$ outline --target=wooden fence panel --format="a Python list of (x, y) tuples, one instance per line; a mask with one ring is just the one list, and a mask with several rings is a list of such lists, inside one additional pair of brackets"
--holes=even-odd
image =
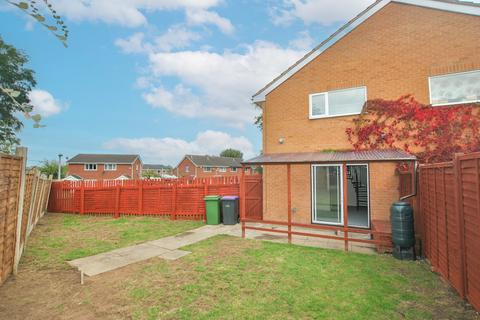
[(0, 283), (3, 283), (8, 276), (13, 272), (15, 249), (16, 229), (16, 225), (18, 213), (17, 211), (20, 179), (21, 173), (22, 159), (18, 157), (6, 156), (2, 155), (0, 161)]
[[(207, 178), (190, 180), (186, 179), (166, 180), (136, 180), (118, 181), (106, 180), (73, 182), (69, 181), (53, 182), (48, 207), (51, 212), (81, 213), (92, 214), (113, 214), (117, 216), (121, 214), (134, 215), (150, 215), (165, 216), (174, 219), (183, 219), (200, 220), (205, 219), (205, 209), (204, 196), (209, 195), (215, 195), (224, 196), (229, 195), (240, 196), (240, 179), (236, 177), (220, 177), (218, 178)], [(247, 176), (252, 180), (256, 176)]]
[[(28, 236), (37, 221), (45, 212), (48, 199), (48, 192), (50, 188), (50, 181), (40, 176), (40, 174), (34, 171), (26, 172), (25, 168), (26, 158), (26, 148), (17, 149), (17, 156), (13, 156), (0, 154), (0, 284), (4, 282), (10, 274), (17, 272), (18, 263), (27, 243)], [(43, 189), (43, 193), (38, 191), (39, 187)]]
[(480, 256), (479, 252), (480, 244), (480, 165), (480, 156), (471, 155), (464, 158), (460, 158), (460, 171), (462, 203), (461, 209), (463, 214), (464, 224), (465, 275), (466, 282), (465, 291), (467, 297), (472, 304), (480, 311)]
[(480, 152), (466, 155), (458, 155), (453, 162), (420, 166), (419, 172), (420, 214), (423, 224), (422, 234), (425, 255), (432, 265), (433, 269), (450, 282), (462, 297), (466, 297), (476, 309), (480, 311), (480, 255), (478, 249), (480, 245)]

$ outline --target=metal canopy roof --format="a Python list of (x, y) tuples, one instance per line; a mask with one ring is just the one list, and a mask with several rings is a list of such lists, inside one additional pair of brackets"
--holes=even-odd
[(398, 150), (393, 150), (383, 149), (381, 150), (344, 151), (318, 152), (284, 153), (264, 154), (241, 163), (246, 164), (258, 165), (263, 164), (275, 164), (298, 163), (310, 163), (333, 162), (350, 162), (373, 161), (411, 161), (416, 160), (416, 157), (404, 151)]

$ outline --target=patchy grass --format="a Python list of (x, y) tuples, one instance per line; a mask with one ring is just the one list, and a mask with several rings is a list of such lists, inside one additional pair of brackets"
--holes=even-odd
[(254, 241), (240, 241), (236, 238), (224, 236), (210, 239), (182, 249), (194, 252), (172, 265), (162, 261), (143, 267), (140, 273), (145, 276), (129, 280), (125, 287), (133, 304), (140, 305), (133, 311), (134, 319), (323, 319), (430, 319), (440, 317), (444, 319), (475, 319), (474, 311), (466, 312), (460, 299), (422, 262), (402, 262), (387, 256), (366, 255), (330, 250)]
[(131, 216), (115, 219), (110, 216), (86, 216), (50, 213), (46, 215), (36, 228), (35, 236), (30, 238), (25, 254), (23, 258), (40, 268), (64, 267), (69, 268), (64, 262), (71, 260), (104, 252), (123, 247), (180, 233), (201, 226), (203, 222), (183, 221), (174, 221), (152, 217), (137, 217)]
[(457, 319), (480, 319), (438, 276), (432, 273), (424, 262), (401, 262), (389, 256), (364, 255), (339, 251), (241, 239), (227, 236), (218, 236), (184, 248), (192, 253), (173, 262), (155, 258), (86, 279), (85, 285), (80, 285), (78, 272), (67, 267), (67, 260), (185, 231), (201, 224), (194, 222), (161, 220), (153, 218), (127, 218), (114, 220), (110, 217), (101, 217), (49, 214), (38, 225), (29, 241), (26, 254), (22, 259), (18, 276), (7, 281), (0, 289), (0, 319), (193, 319)]

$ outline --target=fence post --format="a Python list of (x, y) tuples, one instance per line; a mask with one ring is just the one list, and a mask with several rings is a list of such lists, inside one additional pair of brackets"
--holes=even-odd
[(115, 197), (115, 218), (119, 218), (120, 216), (119, 207), (120, 209), (120, 185), (117, 183), (116, 182), (115, 189), (116, 190)]
[(177, 184), (178, 183), (174, 182), (173, 187), (173, 194), (172, 198), (173, 206), (171, 216), (171, 220), (175, 220), (176, 219), (177, 201)]
[(288, 243), (292, 243), (292, 214), (291, 193), (291, 165), (289, 162), (287, 165), (287, 197), (288, 223)]
[(240, 182), (240, 214), (242, 226), (242, 238), (245, 238), (246, 228), (245, 222), (246, 212), (246, 190), (245, 171), (245, 167), (246, 166), (242, 165), (242, 170)]
[(27, 238), (33, 229), (33, 219), (35, 207), (35, 200), (37, 195), (37, 191), (39, 180), (39, 171), (35, 169), (34, 179), (32, 183), (32, 192), (30, 202), (28, 217), (27, 232)]
[(459, 242), (460, 246), (459, 250), (461, 258), (460, 264), (460, 268), (462, 277), (462, 284), (460, 292), (461, 297), (465, 298), (467, 290), (466, 262), (465, 251), (466, 251), (465, 244), (465, 225), (462, 201), (462, 187), (461, 164), (460, 155), (456, 153), (453, 162), (454, 169), (455, 183), (455, 198), (456, 210), (458, 213), (458, 224)]
[(139, 215), (143, 214), (143, 180), (139, 180), (138, 191), (138, 213)]
[(16, 155), (21, 157), (21, 166), (20, 177), (19, 194), (17, 199), (18, 203), (17, 210), (17, 216), (15, 252), (14, 259), (13, 269), (13, 273), (15, 276), (18, 272), (18, 266), (23, 248), (21, 248), (21, 237), (22, 223), (25, 193), (26, 175), (27, 148), (23, 147), (18, 147), (16, 150)]
[[(208, 186), (207, 181), (204, 180), (203, 182), (204, 184), (204, 195), (203, 199), (204, 198), (208, 195)], [(206, 223), (206, 203), (205, 205), (205, 210), (203, 218), (203, 219)], [(202, 199), (204, 203), (206, 202)]]
[(80, 213), (82, 216), (85, 212), (85, 189), (84, 180), (81, 180), (80, 183)]

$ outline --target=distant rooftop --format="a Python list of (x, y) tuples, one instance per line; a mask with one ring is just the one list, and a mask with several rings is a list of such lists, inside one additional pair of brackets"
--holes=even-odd
[(234, 158), (217, 156), (203, 155), (186, 155), (186, 157), (190, 159), (195, 165), (203, 167), (242, 167), (241, 163), (242, 159), (240, 158)]
[(70, 164), (97, 163), (106, 163), (125, 164), (129, 164), (133, 163), (136, 159), (140, 157), (138, 154), (78, 154), (66, 162)]

